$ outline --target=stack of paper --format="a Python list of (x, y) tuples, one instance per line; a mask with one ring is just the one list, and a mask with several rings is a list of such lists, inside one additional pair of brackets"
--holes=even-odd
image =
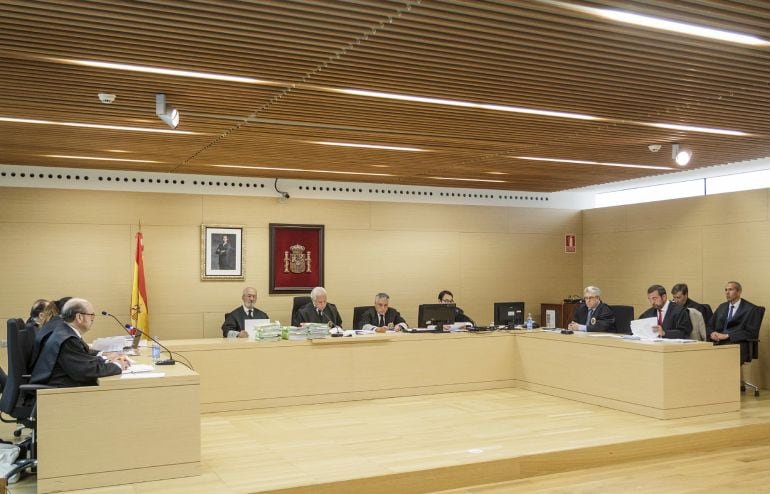
[(287, 337), (288, 340), (304, 340), (308, 338), (308, 334), (307, 329), (293, 326), (290, 326), (288, 330)]
[(122, 352), (124, 348), (126, 340), (125, 336), (115, 336), (113, 337), (108, 337), (98, 338), (91, 343), (90, 347), (95, 350), (102, 352)]
[(307, 331), (307, 339), (316, 339), (327, 338), (329, 335), (329, 328), (328, 324), (312, 323), (305, 326), (305, 328)]
[(269, 341), (276, 341), (281, 339), (282, 329), (280, 325), (276, 323), (271, 324), (261, 325), (255, 328), (255, 339)]

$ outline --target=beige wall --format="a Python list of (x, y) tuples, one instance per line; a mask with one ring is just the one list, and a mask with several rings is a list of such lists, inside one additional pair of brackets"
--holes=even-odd
[[(326, 284), (331, 300), (339, 307), (346, 325), (350, 324), (353, 306), (370, 304), (377, 291), (388, 291), (392, 303), (411, 324), (416, 324), (418, 303), (434, 303), (439, 289), (451, 288), (460, 306), (479, 323), (491, 322), (493, 301), (523, 300), (537, 319), (541, 302), (555, 302), (581, 289), (582, 256), (563, 254), (563, 236), (567, 233), (581, 234), (581, 212), (564, 210), (343, 201), (294, 200), (280, 205), (275, 199), (224, 196), (0, 188), (0, 268), (4, 281), (0, 286), (0, 318), (26, 315), (34, 298), (74, 295), (91, 299), (99, 311), (106, 309), (127, 320), (133, 264), (134, 236), (140, 219), (145, 243), (145, 262), (152, 332), (162, 338), (220, 337), (223, 314), (239, 304), (242, 287), (253, 284), (259, 291), (258, 305), (274, 319), (289, 322), (292, 295), (268, 295), (268, 223), (308, 223), (325, 225)], [(200, 224), (245, 224), (246, 282), (200, 281)], [(117, 333), (116, 324), (99, 317), (89, 338)]]
[[(604, 300), (610, 303), (634, 305), (636, 316), (649, 306), (646, 296), (646, 287), (658, 283), (669, 289), (678, 282), (688, 283), (691, 298), (703, 303), (709, 303), (714, 308), (724, 301), (724, 286), (727, 281), (736, 280), (742, 283), (746, 300), (766, 307), (770, 302), (770, 249), (769, 189), (583, 211), (583, 283), (601, 286)], [(767, 375), (770, 350), (768, 327), (770, 317), (766, 316), (761, 333), (760, 363), (752, 365), (751, 378), (762, 381), (765, 386), (770, 384), (763, 376)]]

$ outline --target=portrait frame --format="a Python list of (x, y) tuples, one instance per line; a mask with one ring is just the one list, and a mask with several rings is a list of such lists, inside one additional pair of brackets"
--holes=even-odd
[(201, 259), (200, 272), (201, 280), (207, 281), (214, 280), (228, 281), (233, 280), (245, 280), (245, 242), (243, 225), (201, 225)]
[(315, 286), (324, 286), (324, 225), (294, 224), (278, 224), (270, 223), (269, 228), (269, 281), (269, 294), (309, 293)]

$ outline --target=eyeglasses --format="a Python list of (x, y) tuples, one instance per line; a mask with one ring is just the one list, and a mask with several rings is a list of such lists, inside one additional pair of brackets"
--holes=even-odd
[(588, 296), (583, 298), (584, 301), (588, 301), (590, 300), (597, 299), (597, 297), (595, 296)]
[(443, 303), (454, 303), (454, 300), (450, 299), (448, 300), (444, 299), (440, 301)]
[(94, 318), (96, 314), (94, 313), (86, 313), (80, 312), (78, 314), (86, 315), (87, 316), (91, 316), (89, 317)]

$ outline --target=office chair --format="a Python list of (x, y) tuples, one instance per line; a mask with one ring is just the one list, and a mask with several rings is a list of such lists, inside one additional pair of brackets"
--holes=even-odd
[(26, 329), (23, 319), (8, 319), (7, 324), (8, 365), (7, 380), (0, 399), (0, 412), (12, 417), (12, 420), (0, 418), (5, 422), (17, 422), (21, 427), (13, 434), (20, 437), (22, 428), (27, 428), (31, 430), (31, 435), (19, 443), (20, 453), (14, 468), (4, 474), (4, 479), (8, 479), (20, 472), (27, 469), (34, 471), (37, 465), (36, 410), (36, 390), (50, 388), (50, 386), (29, 384), (31, 367), (31, 361), (34, 348), (35, 334), (33, 330)]
[(759, 305), (752, 314), (751, 327), (752, 338), (745, 341), (740, 342), (742, 359), (741, 366), (741, 391), (744, 393), (747, 387), (754, 389), (754, 396), (759, 396), (759, 387), (747, 381), (743, 378), (743, 368), (744, 364), (750, 363), (753, 359), (757, 359), (759, 355), (759, 332), (766, 308)]
[(353, 329), (358, 330), (362, 329), (363, 325), (360, 319), (365, 311), (372, 306), (355, 306), (353, 312), (352, 325)]
[(297, 296), (299, 297), (294, 297), (293, 301), (293, 305), (291, 315), (291, 322), (292, 326), (299, 326), (299, 322), (297, 316), (297, 311), (302, 307), (306, 305), (311, 302), (311, 297), (307, 296)]
[(625, 305), (611, 305), (610, 307), (615, 317), (615, 332), (622, 334), (631, 334), (630, 324), (634, 317), (634, 310), (633, 306)]

